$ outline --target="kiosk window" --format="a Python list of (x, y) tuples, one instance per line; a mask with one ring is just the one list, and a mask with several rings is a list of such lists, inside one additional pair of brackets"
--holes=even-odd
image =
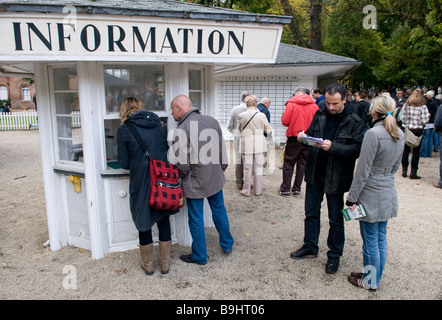
[(53, 83), (53, 90), (55, 106), (56, 122), (56, 133), (58, 144), (58, 160), (79, 162), (83, 162), (83, 150), (81, 124), (80, 110), (78, 90), (78, 80), (76, 66), (70, 67), (55, 67), (52, 69)]
[(201, 110), (203, 98), (203, 88), (202, 83), (203, 83), (202, 79), (203, 73), (201, 70), (189, 70), (189, 95), (192, 102), (193, 106), (199, 110)]
[(146, 110), (153, 111), (165, 111), (165, 105), (164, 100), (165, 94), (164, 90), (165, 74), (163, 65), (135, 65), (131, 66), (125, 65), (114, 65), (104, 64), (104, 71), (105, 94), (106, 108), (106, 112), (111, 113), (118, 112), (122, 101), (126, 97), (131, 96), (135, 97), (143, 103)]

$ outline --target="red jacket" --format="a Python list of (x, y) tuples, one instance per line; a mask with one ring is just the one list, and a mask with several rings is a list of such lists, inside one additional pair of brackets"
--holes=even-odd
[(307, 130), (312, 120), (314, 115), (318, 109), (318, 107), (314, 101), (310, 96), (305, 94), (300, 94), (302, 95), (295, 96), (289, 99), (285, 104), (286, 107), (281, 119), (282, 124), (288, 128), (286, 132), (286, 137), (297, 137), (299, 132)]

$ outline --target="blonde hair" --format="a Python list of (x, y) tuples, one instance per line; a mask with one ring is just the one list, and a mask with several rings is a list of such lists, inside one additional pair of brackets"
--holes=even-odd
[(394, 100), (389, 96), (382, 95), (374, 98), (370, 107), (371, 113), (373, 110), (376, 112), (380, 119), (383, 119), (384, 125), (387, 131), (391, 136), (395, 140), (399, 140), (400, 136), (399, 131), (395, 117), (393, 115), (394, 110), (395, 112), (396, 105)]
[(120, 107), (120, 111), (119, 115), (120, 119), (120, 123), (122, 124), (126, 121), (128, 117), (138, 111), (143, 110), (143, 106), (141, 102), (137, 99), (134, 97), (128, 97), (123, 100), (123, 101)]
[(257, 104), (257, 97), (254, 95), (250, 95), (246, 97), (244, 101), (247, 107), (255, 106), (256, 108)]
[(409, 106), (419, 107), (426, 104), (426, 101), (424, 96), (422, 90), (418, 89), (415, 89), (411, 95), (408, 98), (405, 104)]

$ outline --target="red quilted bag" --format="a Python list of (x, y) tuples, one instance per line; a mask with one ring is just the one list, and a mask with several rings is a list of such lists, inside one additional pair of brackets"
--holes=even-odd
[(149, 206), (150, 206), (158, 210), (178, 210), (184, 206), (184, 200), (183, 191), (178, 179), (178, 169), (173, 165), (160, 160), (156, 160), (151, 157), (139, 134), (131, 123), (126, 121), (127, 126), (139, 144), (145, 154), (149, 158), (150, 176), (150, 185), (151, 187), (149, 199)]
[(150, 168), (150, 175), (151, 187), (149, 203), (150, 206), (158, 210), (176, 210), (184, 206), (184, 200), (183, 191), (178, 179), (178, 169), (172, 164), (150, 158), (149, 162)]

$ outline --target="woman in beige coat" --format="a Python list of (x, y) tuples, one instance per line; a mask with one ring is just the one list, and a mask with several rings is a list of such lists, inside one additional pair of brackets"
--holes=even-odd
[(263, 133), (269, 134), (272, 129), (264, 113), (262, 113), (256, 108), (257, 104), (257, 98), (253, 94), (245, 98), (245, 102), (247, 106), (247, 110), (238, 116), (238, 126), (237, 128), (241, 135), (240, 149), (242, 157), (244, 169), (244, 182), (243, 189), (239, 192), (244, 196), (249, 196), (252, 182), (252, 175), (254, 176), (254, 180), (253, 180), (255, 195), (259, 196), (262, 192), (263, 169), (265, 157), (265, 153), (268, 151), (266, 138)]

